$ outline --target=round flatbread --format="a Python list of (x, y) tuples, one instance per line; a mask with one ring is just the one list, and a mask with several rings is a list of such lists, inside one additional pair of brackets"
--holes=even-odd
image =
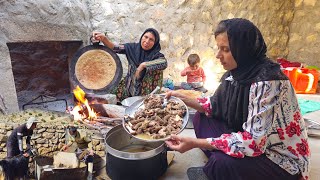
[(107, 52), (102, 50), (90, 50), (81, 55), (78, 60), (75, 67), (75, 73), (76, 77), (81, 84), (86, 88), (95, 90), (103, 88), (107, 86), (114, 78), (116, 71), (116, 63), (112, 56)]

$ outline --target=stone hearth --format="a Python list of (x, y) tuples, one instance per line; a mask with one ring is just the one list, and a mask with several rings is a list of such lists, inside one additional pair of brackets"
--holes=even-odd
[(20, 110), (23, 105), (42, 95), (65, 99), (69, 96), (71, 92), (69, 78), (69, 65), (76, 50), (81, 46), (82, 42), (80, 41), (46, 41), (42, 42), (27, 42), (7, 43), (9, 49), (15, 85), (19, 108)]

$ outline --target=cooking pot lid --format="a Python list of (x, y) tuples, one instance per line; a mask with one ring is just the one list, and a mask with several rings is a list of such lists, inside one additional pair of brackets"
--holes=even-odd
[(73, 85), (75, 86), (79, 85), (85, 92), (92, 92), (96, 94), (105, 94), (109, 93), (112, 89), (118, 85), (121, 79), (122, 75), (122, 67), (121, 62), (117, 54), (110, 49), (104, 46), (98, 45), (89, 45), (77, 51), (71, 62), (70, 70), (70, 74)]

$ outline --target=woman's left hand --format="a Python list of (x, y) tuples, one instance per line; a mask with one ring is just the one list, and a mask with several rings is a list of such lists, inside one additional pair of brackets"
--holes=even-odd
[(140, 64), (135, 73), (135, 78), (137, 79), (141, 78), (141, 73), (146, 67), (146, 63), (144, 62)]
[(175, 135), (171, 135), (170, 139), (166, 141), (165, 142), (170, 149), (178, 151), (178, 152), (183, 153), (190, 150), (194, 148), (199, 148), (203, 149), (212, 150), (217, 149), (212, 145), (205, 139), (201, 139), (190, 137), (183, 137)]
[(175, 135), (171, 135), (170, 139), (165, 142), (170, 149), (177, 151), (181, 153), (183, 153), (190, 150), (191, 149), (195, 148), (195, 138), (187, 137), (183, 137)]

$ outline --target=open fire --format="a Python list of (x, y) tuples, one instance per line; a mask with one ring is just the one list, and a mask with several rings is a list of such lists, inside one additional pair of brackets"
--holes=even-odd
[[(73, 110), (69, 112), (74, 116), (74, 120), (76, 121), (85, 119), (92, 120), (97, 118), (97, 113), (89, 106), (89, 102), (88, 101), (85, 97), (85, 93), (78, 85), (73, 91), (74, 95), (78, 101), (78, 103), (73, 109)], [(88, 115), (87, 115), (83, 112), (86, 110), (88, 111)]]
[[(73, 91), (74, 95), (78, 101), (77, 105), (72, 109), (68, 112), (73, 115), (73, 116), (74, 121), (81, 123), (87, 126), (88, 128), (100, 130), (103, 129), (109, 129), (117, 125), (122, 123), (123, 113), (117, 113), (123, 111), (121, 108), (116, 105), (108, 104), (90, 104), (88, 100), (84, 91), (78, 86)], [(104, 116), (101, 116), (100, 113), (103, 114), (108, 114), (108, 117)], [(100, 112), (100, 111), (104, 111), (105, 112)]]

